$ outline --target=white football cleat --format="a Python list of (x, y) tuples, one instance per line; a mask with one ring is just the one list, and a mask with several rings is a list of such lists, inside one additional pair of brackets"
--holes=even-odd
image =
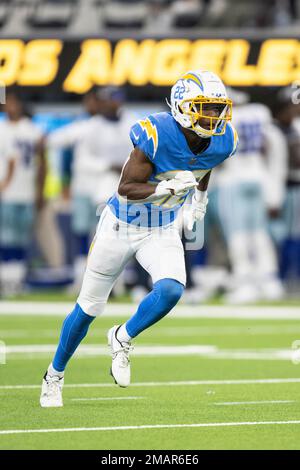
[(244, 284), (230, 291), (224, 296), (224, 300), (226, 304), (233, 305), (249, 304), (254, 303), (259, 301), (260, 299), (259, 291), (255, 285), (248, 284)]
[(62, 390), (64, 382), (64, 377), (54, 376), (49, 376), (46, 371), (42, 384), (42, 389), (40, 399), (40, 403), (41, 407), (63, 407)]
[(285, 294), (283, 286), (280, 280), (276, 278), (272, 278), (264, 282), (262, 282), (260, 287), (262, 300), (275, 301), (281, 300), (284, 298), (284, 294)]
[(130, 385), (130, 366), (129, 353), (133, 348), (129, 342), (121, 342), (117, 339), (116, 334), (121, 325), (116, 325), (109, 330), (107, 334), (108, 344), (111, 348), (112, 360), (112, 365), (110, 371), (111, 375), (116, 383), (121, 387), (126, 387)]

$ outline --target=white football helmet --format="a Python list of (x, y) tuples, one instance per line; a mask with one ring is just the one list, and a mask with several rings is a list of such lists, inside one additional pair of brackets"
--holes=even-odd
[(224, 134), (227, 122), (231, 120), (232, 116), (232, 102), (228, 97), (224, 84), (214, 72), (198, 70), (199, 71), (190, 71), (184, 74), (174, 85), (171, 90), (170, 108), (174, 119), (183, 127), (191, 130), (201, 137), (206, 138), (216, 135), (220, 135)]

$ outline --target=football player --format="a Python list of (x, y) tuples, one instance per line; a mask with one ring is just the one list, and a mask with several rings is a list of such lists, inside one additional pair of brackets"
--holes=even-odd
[(27, 114), (24, 105), (19, 97), (14, 93), (8, 91), (4, 108), (6, 118), (0, 125), (1, 140), (12, 142), (15, 150), (15, 168), (9, 183), (2, 192), (1, 219), (1, 245), (4, 251), (4, 258), (6, 262), (5, 270), (4, 291), (13, 293), (22, 290), (24, 279), (26, 274), (27, 252), (31, 240), (35, 211), (40, 209), (43, 204), (43, 191), (46, 172), (46, 166), (44, 152), (41, 145), (42, 133)]
[[(287, 186), (286, 197), (281, 224), (282, 227), (279, 233), (278, 242), (282, 241), (281, 264), (282, 274), (286, 277), (291, 277), (291, 273), (294, 273), (300, 277), (300, 181), (300, 114), (299, 91), (292, 87), (286, 87), (279, 92), (275, 101), (273, 111), (278, 124), (286, 137), (288, 149), (288, 171), (286, 185)], [(297, 291), (299, 287), (296, 280), (295, 286)], [(293, 96), (295, 92), (296, 102)]]
[(186, 73), (176, 82), (171, 91), (170, 112), (157, 113), (137, 122), (131, 129), (130, 135), (134, 148), (123, 168), (117, 192), (110, 198), (103, 212), (93, 241), (81, 290), (74, 309), (64, 321), (57, 351), (43, 379), (40, 403), (42, 407), (63, 406), (62, 390), (66, 365), (87, 332), (92, 321), (103, 312), (111, 289), (130, 258), (134, 256), (150, 275), (153, 282), (153, 289), (142, 301), (130, 319), (122, 325), (115, 325), (108, 332), (108, 342), (111, 348), (112, 360), (111, 373), (118, 386), (127, 387), (130, 383), (130, 366), (129, 355), (132, 339), (161, 319), (177, 304), (184, 290), (186, 279), (183, 246), (174, 222), (179, 211), (188, 196), (193, 193), (188, 225), (191, 230), (195, 221), (203, 219), (208, 201), (207, 188), (211, 170), (235, 152), (238, 140), (236, 131), (230, 123), (232, 103), (220, 78), (210, 71), (192, 71)]
[(268, 213), (280, 212), (284, 201), (284, 188), (287, 169), (287, 155), (285, 139), (279, 128), (273, 124), (269, 109), (265, 105), (258, 103), (244, 103), (235, 107), (233, 122), (239, 134), (239, 146), (236, 158), (227, 160), (214, 174), (212, 183), (216, 189), (212, 191), (210, 208), (215, 211), (225, 239), (232, 272), (232, 281), (225, 299), (228, 303), (239, 303), (254, 302), (260, 300), (279, 300), (283, 294), (283, 288), (278, 275), (278, 263), (275, 249), (268, 231)]

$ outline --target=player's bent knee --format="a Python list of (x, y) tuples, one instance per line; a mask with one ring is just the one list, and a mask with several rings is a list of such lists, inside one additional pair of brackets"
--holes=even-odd
[(184, 285), (174, 279), (163, 279), (161, 280), (156, 282), (154, 286), (155, 288), (159, 290), (162, 297), (167, 307), (172, 306), (173, 306), (177, 304), (177, 303), (180, 299), (183, 293), (184, 289)]
[(96, 317), (100, 316), (103, 312), (107, 303), (106, 301), (93, 301), (93, 300), (89, 298), (85, 298), (81, 296), (77, 299), (77, 302), (85, 313), (90, 316), (95, 317)]

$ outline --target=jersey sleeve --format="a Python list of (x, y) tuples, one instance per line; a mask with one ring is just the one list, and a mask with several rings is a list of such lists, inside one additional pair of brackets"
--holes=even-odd
[(158, 132), (156, 124), (149, 118), (144, 119), (146, 120), (141, 120), (134, 124), (131, 128), (130, 133), (130, 137), (134, 147), (137, 147), (144, 152), (144, 153), (151, 161), (154, 160), (158, 145)]
[(75, 146), (82, 136), (86, 131), (87, 121), (78, 121), (80, 122), (75, 122), (66, 125), (58, 129), (51, 132), (47, 137), (47, 143), (50, 147), (58, 149)]
[(233, 123), (230, 123), (228, 124), (231, 130), (232, 136), (232, 144), (231, 151), (229, 155), (229, 157), (233, 156), (236, 152), (238, 147), (239, 140), (238, 138), (238, 134), (235, 128), (232, 124)]

